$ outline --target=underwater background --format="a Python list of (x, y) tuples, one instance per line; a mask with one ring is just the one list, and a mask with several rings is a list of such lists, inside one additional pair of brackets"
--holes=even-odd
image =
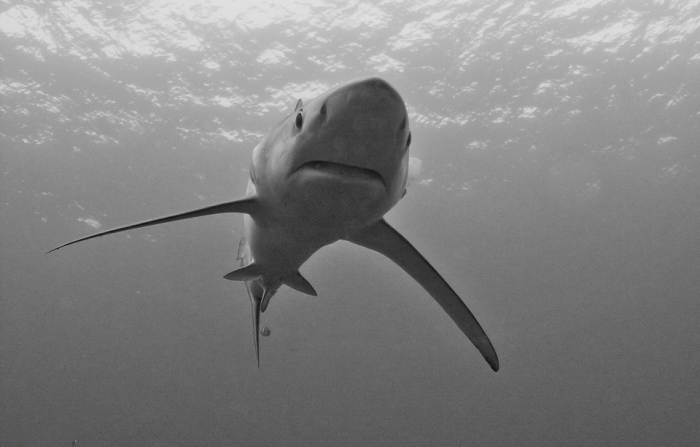
[[(0, 1), (0, 446), (223, 445), (410, 445), (538, 446), (553, 445), (700, 445), (700, 2), (659, 0), (483, 1), (78, 1)], [(52, 247), (99, 230), (242, 197), (252, 150), (267, 130), (292, 111), (297, 99), (310, 99), (336, 85), (371, 74), (387, 79), (406, 100), (412, 132), (411, 156), (422, 159), (422, 171), (387, 217), (424, 255), (462, 297), (490, 336), (502, 365), (494, 374), (473, 346), (423, 289), (388, 259), (349, 243), (338, 243), (318, 251), (300, 270), (320, 294), (316, 299), (282, 287), (262, 319), (272, 332), (261, 340), (261, 368), (257, 370), (252, 340), (249, 302), (244, 285), (221, 278), (234, 268), (244, 220), (238, 215), (212, 216), (108, 236), (45, 254)]]

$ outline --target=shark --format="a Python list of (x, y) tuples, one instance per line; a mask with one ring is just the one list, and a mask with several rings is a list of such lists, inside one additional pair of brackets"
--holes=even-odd
[(411, 135), (406, 105), (397, 90), (386, 81), (375, 76), (351, 81), (331, 89), (307, 102), (298, 100), (292, 113), (279, 122), (253, 149), (246, 194), (238, 199), (114, 228), (79, 238), (58, 246), (46, 253), (86, 240), (138, 228), (215, 214), (236, 213), (243, 215), (245, 234), (238, 246), (239, 267), (224, 276), (227, 280), (244, 282), (251, 301), (255, 351), (259, 369), (260, 361), (260, 317), (282, 285), (315, 297), (317, 292), (298, 270), (320, 248), (338, 241), (347, 241), (384, 255), (406, 272), (436, 301), (481, 354), (493, 371), (499, 371), (499, 361), (493, 345), (473, 314), (454, 290), (416, 248), (385, 220), (384, 216), (406, 193)]

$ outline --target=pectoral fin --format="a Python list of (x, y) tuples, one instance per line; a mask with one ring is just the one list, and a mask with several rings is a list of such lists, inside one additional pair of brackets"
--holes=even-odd
[(252, 196), (230, 202), (226, 202), (194, 210), (162, 217), (154, 219), (119, 227), (80, 238), (61, 245), (47, 252), (48, 253), (69, 245), (79, 242), (107, 235), (132, 229), (180, 220), (215, 214), (230, 213), (243, 213), (250, 214), (255, 212), (257, 201), (256, 196)]
[(448, 284), (421, 254), (398, 232), (382, 219), (346, 240), (378, 252), (386, 256), (408, 273), (412, 277), (434, 298), (481, 353), (493, 370), (498, 372), (499, 364), (497, 355), (489, 339), (472, 313)]

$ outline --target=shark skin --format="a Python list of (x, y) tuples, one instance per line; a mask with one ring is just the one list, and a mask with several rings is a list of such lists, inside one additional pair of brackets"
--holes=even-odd
[(247, 194), (242, 198), (194, 210), (123, 226), (80, 238), (54, 248), (50, 252), (81, 241), (137, 228), (213, 214), (239, 213), (244, 215), (245, 236), (240, 242), (238, 256), (242, 267), (224, 276), (227, 280), (244, 281), (251, 300), (253, 315), (254, 343), (259, 368), (259, 320), (273, 296), (283, 284), (305, 294), (316, 295), (315, 289), (299, 274), (299, 268), (319, 249), (338, 240), (348, 241), (385, 255), (418, 282), (443, 309), (479, 351), (494, 371), (499, 369), (498, 357), (488, 337), (474, 316), (457, 294), (421, 254), (382, 218), (405, 195), (411, 137), (405, 104), (398, 91), (377, 76), (353, 81), (334, 88), (305, 103), (299, 100), (294, 111), (275, 126), (253, 150)]

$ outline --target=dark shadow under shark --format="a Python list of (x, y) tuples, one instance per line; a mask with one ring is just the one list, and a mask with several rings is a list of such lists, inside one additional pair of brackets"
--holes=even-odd
[(228, 280), (244, 281), (250, 297), (253, 310), (254, 343), (259, 367), (259, 330), (260, 314), (265, 311), (271, 298), (283, 284), (305, 294), (316, 295), (315, 290), (299, 272), (299, 268), (311, 255), (324, 246), (340, 240), (345, 240), (383, 254), (403, 269), (429, 293), (477, 348), (494, 371), (499, 370), (499, 361), (490, 340), (463, 301), (422, 255), (400, 234), (382, 218), (405, 194), (411, 136), (405, 104), (397, 91), (384, 80), (373, 77), (353, 81), (330, 90), (305, 104), (300, 99), (293, 113), (280, 122), (254, 149), (247, 192), (243, 198), (198, 209), (116, 228), (74, 240), (51, 250), (105, 235), (157, 224), (221, 213), (243, 213), (245, 223), (245, 236), (240, 242), (238, 256), (242, 267), (224, 276)]

